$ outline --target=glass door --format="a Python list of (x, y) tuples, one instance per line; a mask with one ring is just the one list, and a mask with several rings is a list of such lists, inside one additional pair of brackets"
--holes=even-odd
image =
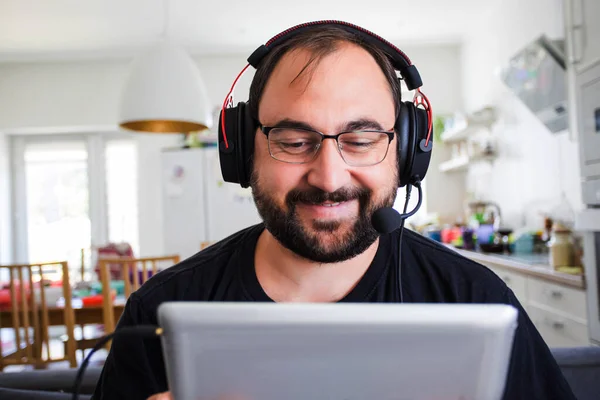
[(73, 271), (81, 262), (81, 249), (91, 247), (91, 226), (89, 204), (88, 153), (85, 140), (59, 140), (50, 142), (38, 141), (25, 143), (23, 156), (24, 168), (27, 229), (27, 258), (29, 262), (38, 262), (52, 260), (67, 260)]

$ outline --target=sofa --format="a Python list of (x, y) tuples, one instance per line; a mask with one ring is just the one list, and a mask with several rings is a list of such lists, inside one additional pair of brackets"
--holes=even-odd
[(587, 347), (563, 348), (555, 348), (551, 350), (565, 377), (569, 383), (577, 399), (582, 400), (600, 399), (600, 347), (596, 346), (585, 346)]
[[(65, 370), (40, 370), (17, 373), (0, 373), (0, 399), (23, 400), (71, 400), (70, 394), (77, 371), (73, 369)], [(600, 391), (600, 347), (588, 346), (589, 347), (565, 348), (554, 348), (552, 352), (564, 375), (579, 400), (598, 400)], [(82, 384), (79, 399), (89, 400), (102, 370), (98, 367), (91, 367), (86, 370)]]
[[(77, 373), (77, 369), (47, 369), (13, 373), (0, 373), (0, 399), (23, 400), (71, 400), (73, 384)], [(79, 399), (84, 400), (90, 400), (96, 384), (99, 378), (101, 371), (101, 367), (88, 367), (85, 372), (81, 386)]]

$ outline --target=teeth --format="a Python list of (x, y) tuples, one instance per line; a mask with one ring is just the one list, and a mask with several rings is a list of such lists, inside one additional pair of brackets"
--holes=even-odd
[(323, 206), (326, 206), (331, 207), (336, 206), (340, 204), (339, 202), (335, 203), (323, 203)]

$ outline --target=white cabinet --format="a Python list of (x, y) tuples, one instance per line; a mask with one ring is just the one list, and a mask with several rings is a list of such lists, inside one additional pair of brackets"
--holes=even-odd
[[(600, 60), (594, 67), (577, 76), (576, 80), (577, 84), (577, 99), (578, 107), (577, 111), (578, 125), (578, 134), (580, 142), (581, 173), (584, 180), (582, 183), (582, 194), (584, 203), (600, 205), (600, 165)], [(598, 45), (600, 48), (600, 39)]]
[(571, 319), (547, 309), (530, 304), (527, 309), (528, 315), (549, 347), (553, 348), (558, 347), (576, 347), (589, 345), (587, 325), (579, 321)]
[(527, 277), (521, 274), (504, 269), (500, 268), (494, 268), (488, 266), (494, 273), (500, 277), (513, 292), (521, 304), (527, 309)]
[(549, 347), (573, 347), (589, 345), (589, 338), (587, 320), (586, 294), (584, 290), (574, 288), (554, 283), (540, 278), (493, 265), (483, 263), (507, 284), (513, 292), (527, 313), (541, 335)]
[(573, 319), (578, 319), (584, 322), (587, 318), (586, 299), (584, 291), (530, 277), (527, 278), (528, 298), (529, 304), (551, 310), (557, 313), (563, 314)]
[(600, 24), (597, 22), (600, 15), (600, 1), (596, 0), (564, 0), (565, 27), (567, 40), (566, 44), (568, 61), (575, 69), (579, 74), (593, 65), (600, 61)]
[(600, 14), (600, 0), (564, 0), (565, 31), (566, 41), (568, 95), (569, 107), (569, 128), (572, 138), (576, 138), (579, 143), (580, 166), (582, 181), (582, 198), (585, 205), (600, 205), (600, 138), (600, 25), (598, 21)]

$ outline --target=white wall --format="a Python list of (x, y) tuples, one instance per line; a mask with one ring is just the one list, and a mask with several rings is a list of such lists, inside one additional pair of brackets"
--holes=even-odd
[[(105, 60), (100, 61), (26, 63), (13, 63), (0, 65), (0, 132), (22, 131), (27, 128), (54, 128), (58, 131), (106, 129), (116, 129), (117, 111), (120, 92), (128, 72), (129, 60)], [(138, 194), (140, 255), (163, 254), (162, 212), (160, 156), (161, 149), (177, 145), (181, 139), (179, 135), (162, 135), (140, 134), (136, 136), (138, 143), (138, 171), (139, 181)], [(460, 49), (455, 46), (434, 46), (404, 49), (419, 69), (425, 84), (423, 89), (431, 101), (435, 112), (451, 112), (462, 106), (460, 74)], [(237, 56), (208, 56), (195, 58), (205, 82), (209, 98), (214, 107), (220, 106), (234, 79), (246, 64), (246, 54)], [(462, 182), (441, 176), (433, 165), (426, 180), (428, 211), (441, 211), (460, 205)], [(250, 68), (237, 85), (235, 101), (246, 100), (254, 69)], [(442, 149), (438, 146), (433, 154), (438, 156)]]
[(5, 134), (0, 133), (0, 264), (7, 264), (12, 262), (11, 220), (10, 215), (10, 169), (9, 142)]
[(576, 143), (568, 140), (567, 134), (552, 135), (514, 95), (509, 92), (495, 75), (495, 70), (508, 62), (509, 58), (536, 37), (544, 33), (552, 39), (564, 38), (562, 0), (505, 0), (488, 17), (473, 21), (472, 34), (464, 44), (462, 56), (463, 92), (466, 111), (472, 111), (489, 104), (498, 106), (501, 111), (500, 121), (493, 131), (499, 142), (499, 157), (491, 168), (475, 168), (468, 173), (467, 188), (479, 198), (499, 202), (506, 224), (514, 228), (539, 223), (539, 211), (548, 211), (560, 206), (561, 192), (565, 191), (570, 207), (577, 209), (581, 207), (581, 196), (579, 186), (579, 167)]
[[(463, 109), (461, 61), (461, 46), (444, 45), (415, 48), (403, 48), (401, 43), (396, 43), (410, 58), (419, 71), (423, 82), (422, 90), (427, 96), (430, 101), (434, 114), (451, 114), (458, 110)], [(439, 164), (450, 157), (450, 149), (442, 143), (435, 142), (430, 166), (423, 184), (426, 192), (426, 199), (424, 203), (424, 210), (428, 213), (437, 213), (441, 221), (454, 222), (457, 214), (462, 214), (465, 185), (464, 177), (459, 175), (441, 173), (438, 168)], [(404, 203), (404, 192), (401, 191), (396, 202)], [(416, 202), (416, 193), (412, 193), (411, 202), (409, 208)]]

